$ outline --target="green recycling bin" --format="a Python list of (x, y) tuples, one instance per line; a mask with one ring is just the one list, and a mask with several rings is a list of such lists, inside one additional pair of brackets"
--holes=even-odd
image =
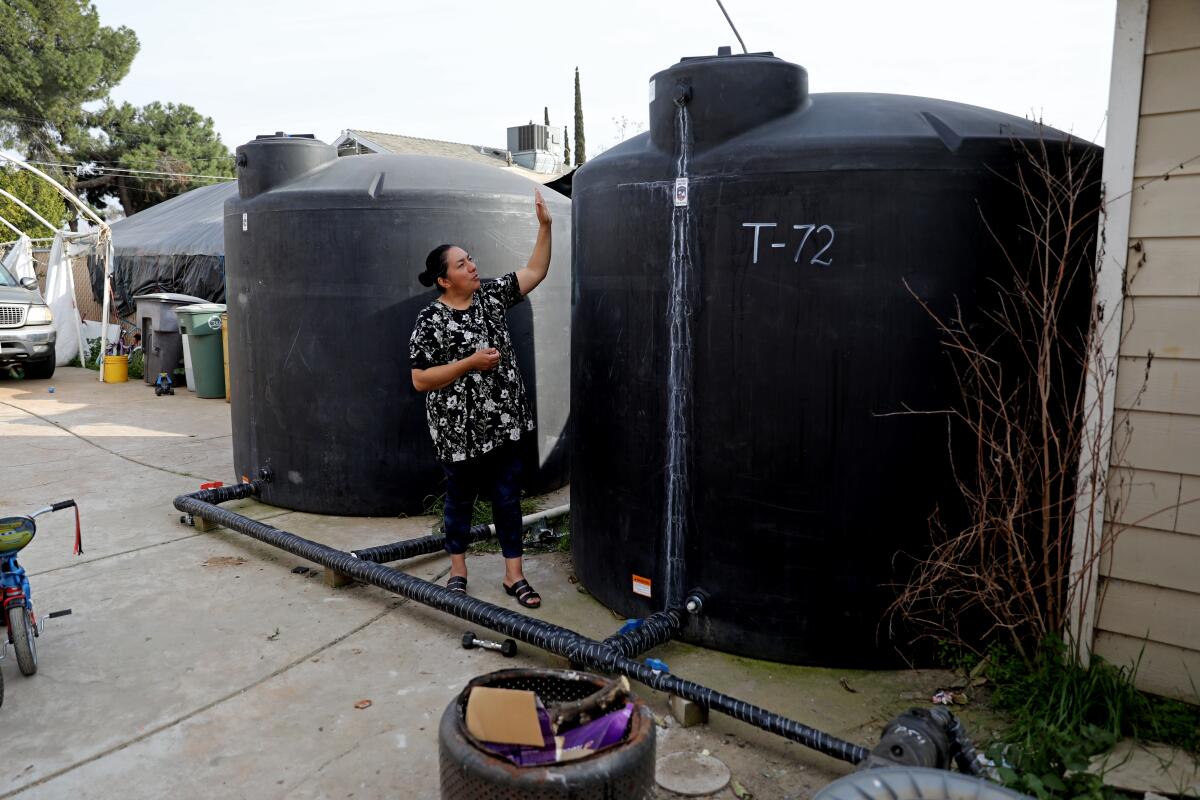
[(180, 333), (187, 335), (197, 397), (209, 399), (225, 397), (224, 368), (221, 335), (221, 316), (227, 309), (225, 304), (204, 303), (177, 307), (175, 312), (179, 322)]

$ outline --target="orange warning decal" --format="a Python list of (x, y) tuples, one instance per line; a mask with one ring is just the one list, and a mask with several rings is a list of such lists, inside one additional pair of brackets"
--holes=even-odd
[(634, 594), (640, 595), (646, 597), (651, 597), (651, 580), (647, 578), (634, 574), (632, 577), (632, 590)]

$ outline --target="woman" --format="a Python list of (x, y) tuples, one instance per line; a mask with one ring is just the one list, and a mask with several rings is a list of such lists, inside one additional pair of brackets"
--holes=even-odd
[(468, 575), (465, 556), (475, 496), (483, 495), (490, 498), (497, 535), (505, 560), (504, 590), (525, 608), (539, 608), (542, 599), (523, 576), (519, 440), (535, 428), (504, 315), (546, 278), (551, 256), (551, 215), (539, 191), (535, 190), (535, 213), (540, 226), (533, 252), (525, 268), (481, 284), (475, 263), (463, 248), (445, 243), (430, 252), (419, 280), (426, 286), (437, 286), (440, 296), (419, 312), (410, 340), (410, 357), (414, 389), (427, 393), (427, 418), (436, 453), (446, 474), (444, 520), (446, 549), (451, 555), (451, 572), (446, 587), (465, 594)]

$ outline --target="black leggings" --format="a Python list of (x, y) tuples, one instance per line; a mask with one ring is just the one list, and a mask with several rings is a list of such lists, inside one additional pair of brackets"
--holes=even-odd
[(498, 539), (505, 558), (516, 558), (522, 555), (521, 495), (520, 490), (521, 461), (517, 444), (512, 442), (476, 458), (442, 464), (446, 478), (446, 490), (444, 510), (445, 550), (453, 555), (466, 552), (475, 499), (480, 495), (490, 500)]

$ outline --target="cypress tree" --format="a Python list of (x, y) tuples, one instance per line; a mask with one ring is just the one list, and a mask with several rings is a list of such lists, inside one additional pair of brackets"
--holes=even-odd
[(570, 140), (567, 126), (564, 125), (564, 169), (570, 168), (571, 164)]
[(546, 127), (549, 127), (550, 123), (548, 111), (548, 107), (544, 107), (544, 123)]
[(576, 165), (582, 165), (586, 160), (586, 153), (583, 116), (580, 85), (579, 70), (576, 66), (575, 75), (575, 155), (574, 161)]

